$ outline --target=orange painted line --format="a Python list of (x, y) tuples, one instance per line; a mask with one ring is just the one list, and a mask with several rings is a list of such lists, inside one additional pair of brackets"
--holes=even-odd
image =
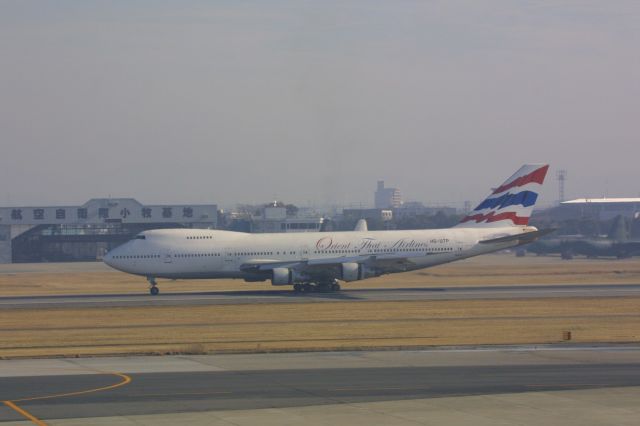
[(11, 401), (3, 401), (4, 404), (15, 411), (23, 416), (35, 424), (39, 426), (47, 426), (47, 424), (34, 416), (30, 413), (23, 409), (19, 407)]
[(132, 379), (128, 376), (124, 374), (115, 372), (105, 372), (101, 374), (105, 374), (114, 375), (119, 377), (123, 380), (115, 384), (98, 388), (91, 389), (73, 392), (49, 395), (37, 397), (25, 398), (14, 400), (12, 402), (19, 402), (39, 400), (73, 396), (104, 391), (117, 388), (125, 385), (131, 382)]

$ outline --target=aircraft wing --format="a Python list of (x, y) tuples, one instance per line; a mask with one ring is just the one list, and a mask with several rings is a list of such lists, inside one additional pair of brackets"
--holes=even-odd
[(375, 267), (383, 270), (389, 268), (396, 269), (401, 265), (406, 265), (410, 263), (407, 257), (391, 254), (376, 254), (378, 255), (354, 256), (345, 256), (329, 258), (292, 261), (277, 261), (266, 259), (257, 259), (246, 262), (241, 266), (241, 270), (258, 272), (269, 271), (278, 268), (288, 268), (300, 270), (310, 271), (336, 267), (343, 263), (357, 263)]

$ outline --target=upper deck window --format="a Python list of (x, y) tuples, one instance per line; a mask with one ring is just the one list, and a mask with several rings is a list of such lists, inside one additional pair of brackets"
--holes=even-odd
[(137, 235), (136, 234), (135, 239), (145, 240), (146, 238), (146, 236), (144, 235)]

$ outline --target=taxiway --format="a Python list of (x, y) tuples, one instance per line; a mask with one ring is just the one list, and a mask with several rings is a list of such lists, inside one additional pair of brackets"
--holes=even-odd
[[(638, 394), (640, 383), (640, 346), (603, 346), (583, 347), (539, 346), (541, 347), (455, 348), (421, 351), (357, 352), (330, 353), (101, 358), (4, 361), (0, 368), (0, 399), (11, 403), (0, 408), (0, 421), (25, 421), (24, 415), (13, 409), (12, 404), (45, 424), (157, 424), (167, 422), (210, 424), (255, 424), (266, 416), (273, 418), (275, 409), (281, 422), (291, 424), (293, 412), (295, 418), (308, 424), (324, 424), (336, 408), (343, 414), (339, 422), (349, 418), (360, 423), (410, 424), (409, 420), (418, 416), (417, 406), (448, 399), (459, 399), (460, 410), (472, 413), (473, 409), (463, 403), (464, 399), (482, 396), (488, 406), (520, 394), (520, 409), (539, 420), (550, 413), (535, 414), (541, 395), (558, 394), (558, 399), (571, 395), (600, 395), (599, 404), (575, 415), (574, 421), (584, 421), (584, 415), (611, 404), (617, 411), (610, 422), (621, 424), (639, 414), (638, 406), (630, 403)], [(411, 404), (415, 410), (398, 417), (387, 411), (396, 404)], [(477, 423), (495, 421), (502, 414), (485, 408)], [(423, 407), (418, 424), (431, 424), (429, 419), (442, 419), (442, 411), (435, 417)], [(618, 408), (625, 399), (629, 404), (623, 411)], [(523, 407), (522, 400), (528, 398), (531, 402)]]
[(332, 302), (347, 301), (351, 302), (366, 301), (467, 300), (492, 299), (506, 299), (576, 297), (611, 297), (640, 296), (640, 284), (604, 285), (550, 285), (459, 287), (415, 288), (361, 289), (352, 288), (333, 293), (312, 293), (298, 294), (288, 290), (242, 291), (218, 291), (191, 293), (162, 293), (157, 296), (151, 296), (145, 293), (135, 295), (127, 294), (107, 294), (12, 297), (0, 297), (0, 309), (31, 308), (37, 307), (48, 308), (56, 307), (75, 308), (98, 307), (155, 306), (210, 305), (235, 304)]

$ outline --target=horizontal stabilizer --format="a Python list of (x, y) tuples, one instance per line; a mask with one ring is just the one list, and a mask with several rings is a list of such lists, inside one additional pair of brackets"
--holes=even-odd
[(482, 244), (499, 243), (514, 241), (518, 241), (520, 245), (521, 244), (526, 244), (534, 241), (543, 236), (551, 233), (555, 231), (555, 229), (551, 228), (550, 229), (540, 230), (519, 234), (502, 237), (481, 241), (478, 243)]

